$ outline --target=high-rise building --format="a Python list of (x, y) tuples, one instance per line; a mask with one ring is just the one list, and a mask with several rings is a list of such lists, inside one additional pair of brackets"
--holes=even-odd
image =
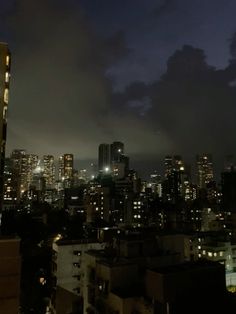
[(68, 188), (72, 187), (73, 183), (74, 175), (74, 171), (73, 154), (65, 154), (59, 157), (58, 180), (62, 183), (64, 188)]
[(74, 169), (73, 162), (73, 154), (64, 154), (64, 175), (65, 179), (69, 179), (72, 180), (73, 176), (73, 167)]
[(121, 142), (115, 141), (117, 142), (113, 142), (110, 147), (111, 151), (111, 163), (114, 163), (121, 162), (121, 159), (124, 154), (124, 144)]
[(46, 188), (53, 188), (55, 183), (55, 169), (54, 156), (50, 155), (44, 155), (43, 158), (43, 166), (44, 176), (45, 180)]
[(164, 168), (165, 174), (166, 179), (171, 173), (173, 169), (173, 160), (172, 156), (169, 156), (169, 155), (165, 157), (164, 165), (165, 169)]
[(10, 70), (10, 53), (8, 47), (8, 45), (4, 43), (0, 43), (0, 108), (1, 106), (0, 115), (0, 148), (1, 146), (0, 155), (0, 205), (2, 209), (3, 191), (3, 177), (4, 170), (5, 148), (6, 142), (7, 120), (7, 112), (9, 93)]
[(197, 182), (198, 186), (200, 189), (205, 188), (207, 183), (211, 182), (213, 179), (213, 169), (212, 156), (209, 154), (204, 154), (200, 155), (197, 155), (196, 160), (197, 178)]
[(28, 190), (31, 183), (32, 183), (34, 170), (36, 169), (39, 161), (38, 155), (32, 154), (27, 154), (26, 157), (26, 190)]
[(74, 179), (73, 178), (73, 167), (74, 169), (73, 160), (73, 154), (65, 154), (59, 157), (59, 181), (70, 180)]
[(26, 151), (21, 149), (14, 149), (11, 155), (12, 167), (12, 169), (13, 175), (16, 186), (18, 201), (24, 192), (28, 190), (32, 182), (33, 178), (33, 172), (37, 166), (38, 162), (38, 156), (34, 154), (26, 154)]
[[(19, 313), (20, 277), (20, 257), (19, 253), (20, 245), (19, 239), (1, 236), (0, 239), (0, 313), (10, 313), (15, 314)], [(1, 233), (3, 233), (4, 227), (1, 222), (1, 215), (3, 200), (3, 178), (4, 172), (5, 150), (6, 141), (7, 119), (8, 96), (9, 92), (10, 68), (10, 54), (7, 43), (0, 43), (0, 104), (1, 108), (0, 113), (0, 147), (1, 145), (0, 154), (0, 221)]]
[(109, 170), (111, 165), (111, 156), (110, 145), (108, 144), (104, 144), (104, 143), (99, 145), (98, 155), (98, 159), (99, 171), (102, 172), (105, 170)]
[(63, 181), (64, 177), (64, 160), (63, 155), (59, 157), (58, 166), (58, 179), (60, 182)]

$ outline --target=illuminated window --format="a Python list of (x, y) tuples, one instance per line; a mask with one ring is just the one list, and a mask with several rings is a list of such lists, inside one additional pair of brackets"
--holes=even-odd
[(9, 81), (10, 76), (9, 72), (6, 72), (5, 75), (5, 82), (8, 83)]
[(81, 251), (77, 250), (75, 250), (74, 249), (73, 254), (77, 256), (81, 256)]
[(10, 56), (8, 54), (6, 57), (6, 65), (9, 66), (10, 62)]
[(6, 121), (7, 115), (7, 108), (5, 105), (3, 108), (3, 119), (5, 119)]
[(4, 102), (8, 104), (9, 92), (10, 91), (6, 88), (4, 91)]
[(211, 257), (213, 256), (212, 252), (208, 252), (208, 256)]
[(199, 251), (201, 248), (201, 246), (198, 246)]
[(217, 255), (216, 251), (215, 253), (214, 251), (214, 257), (218, 256)]
[(220, 255), (222, 258), (223, 254), (223, 251), (220, 251)]

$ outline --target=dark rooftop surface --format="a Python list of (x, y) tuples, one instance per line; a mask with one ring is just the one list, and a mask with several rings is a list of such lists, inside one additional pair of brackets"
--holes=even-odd
[(152, 269), (148, 269), (151, 271), (164, 274), (173, 273), (175, 273), (189, 271), (197, 269), (209, 269), (209, 267), (212, 268), (220, 268), (224, 269), (224, 266), (220, 264), (217, 262), (206, 260), (199, 260), (195, 262), (187, 262), (185, 263), (168, 266), (160, 267)]

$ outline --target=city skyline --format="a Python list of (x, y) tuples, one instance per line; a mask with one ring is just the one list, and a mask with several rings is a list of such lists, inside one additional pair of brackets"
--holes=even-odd
[[(235, 5), (234, 1), (209, 1), (203, 8), (194, 1), (190, 4), (185, 1), (159, 1), (137, 2), (134, 16), (131, 1), (112, 4), (105, 0), (100, 7), (95, 1), (88, 3), (82, 0), (80, 5), (74, 1), (63, 2), (47, 1), (23, 1), (1, 2), (1, 10), (3, 18), (1, 22), (1, 40), (8, 42), (14, 56), (12, 67), (12, 86), (10, 94), (11, 106), (9, 112), (7, 153), (16, 147), (23, 147), (38, 154), (45, 152), (54, 155), (70, 151), (84, 160), (94, 158), (98, 143), (114, 141), (118, 139), (127, 144), (132, 161), (136, 163), (153, 164), (153, 169), (165, 154), (180, 154), (189, 158), (193, 153), (210, 152), (222, 164), (223, 156), (235, 153), (235, 128), (233, 119), (235, 112), (235, 92), (234, 81), (236, 72), (234, 66), (235, 50), (235, 26), (232, 14)], [(191, 75), (192, 81), (183, 91), (180, 85), (185, 85)], [(188, 72), (182, 71), (185, 65), (183, 58), (187, 60)], [(214, 23), (219, 16), (219, 12), (223, 15), (218, 24)], [(167, 33), (163, 39), (162, 28)], [(214, 30), (218, 36), (211, 36)], [(119, 13), (124, 13), (123, 19)]]

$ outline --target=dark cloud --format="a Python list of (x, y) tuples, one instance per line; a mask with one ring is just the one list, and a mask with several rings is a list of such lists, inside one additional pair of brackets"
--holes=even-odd
[[(169, 149), (174, 153), (181, 153), (188, 156), (192, 155), (198, 152), (211, 152), (218, 156), (222, 156), (228, 153), (235, 153), (236, 129), (235, 121), (236, 107), (236, 90), (234, 82), (236, 78), (236, 69), (234, 64), (231, 64), (224, 69), (218, 70), (207, 64), (205, 55), (203, 50), (185, 45), (182, 49), (178, 50), (168, 59), (166, 72), (162, 75), (161, 79), (149, 85), (139, 82), (133, 84), (126, 88), (123, 96), (123, 100), (128, 105), (133, 101), (134, 103), (141, 102), (148, 98), (150, 103), (145, 114), (150, 124), (150, 128), (159, 128), (167, 137), (172, 139), (173, 146)], [(132, 106), (137, 110), (143, 110), (138, 106)]]
[(166, 13), (169, 12), (170, 8), (172, 8), (173, 0), (161, 0), (159, 4), (152, 12), (152, 16), (156, 18), (161, 16)]
[[(38, 154), (72, 152), (79, 158), (96, 158), (98, 143), (120, 140), (125, 142), (128, 153), (140, 160), (156, 160), (164, 154), (171, 153), (193, 154), (203, 151), (210, 151), (220, 154), (233, 153), (236, 132), (233, 118), (235, 114), (235, 82), (236, 36), (233, 34), (228, 48), (226, 40), (234, 22), (228, 23), (229, 10), (222, 1), (214, 1), (218, 14), (212, 14), (212, 3), (182, 0), (176, 1), (142, 1), (137, 1), (137, 11), (133, 12), (133, 1), (127, 0), (124, 8), (117, 2), (114, 8), (110, 1), (102, 1), (110, 6), (99, 6), (100, 20), (91, 1), (89, 6), (94, 20), (88, 20), (87, 16), (76, 0), (46, 0), (9, 0), (7, 7), (0, 2), (5, 18), (0, 21), (0, 31), (2, 39), (10, 42), (12, 53), (12, 76), (9, 111), (8, 136), (8, 151), (19, 146)], [(150, 12), (154, 12), (159, 18), (150, 19)], [(228, 3), (232, 9), (235, 3), (230, 0)], [(219, 23), (221, 13), (225, 17)], [(98, 24), (102, 24), (97, 35)], [(230, 62), (226, 64), (229, 56), (231, 50)], [(222, 6), (228, 10), (221, 12)], [(218, 36), (212, 36), (213, 30)], [(216, 21), (219, 32), (215, 29)], [(204, 51), (195, 47), (203, 47)]]
[[(109, 66), (118, 62), (132, 52), (126, 46), (124, 32), (118, 32), (108, 38), (101, 38), (93, 31), (80, 8), (76, 3), (73, 7), (66, 8), (52, 0), (39, 0), (35, 1), (27, 0), (20, 0), (8, 18), (8, 26), (14, 39), (12, 58), (12, 76), (8, 128), (8, 152), (17, 147), (23, 147), (29, 151), (41, 154), (46, 153), (58, 154), (72, 151), (78, 158), (96, 158), (98, 144), (105, 141), (122, 140), (126, 143), (129, 153), (136, 153), (145, 150), (152, 153), (157, 149), (148, 147), (152, 141), (163, 142), (162, 147), (169, 146), (168, 141), (152, 132), (145, 120), (129, 111), (115, 110), (112, 104), (112, 85), (106, 74)], [(135, 139), (143, 139), (142, 144)]]

